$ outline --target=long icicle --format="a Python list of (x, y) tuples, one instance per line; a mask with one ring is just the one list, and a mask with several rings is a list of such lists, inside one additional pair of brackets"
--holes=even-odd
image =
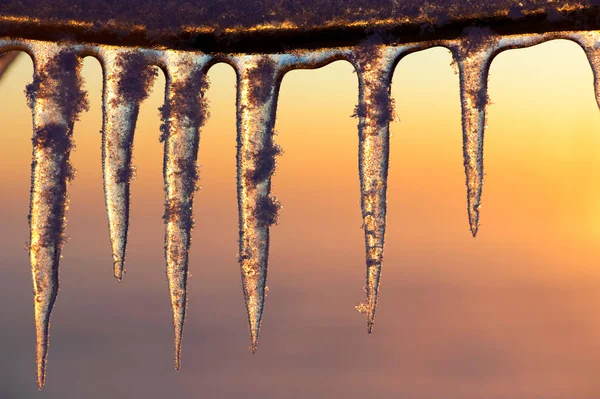
[(207, 104), (204, 97), (208, 84), (205, 67), (211, 57), (188, 55), (177, 52), (167, 52), (167, 81), (165, 95), (165, 103), (160, 109), (163, 123), (161, 127), (161, 139), (164, 143), (164, 162), (163, 169), (165, 196), (165, 254), (167, 266), (167, 273), (173, 316), (174, 330), (175, 368), (180, 369), (181, 346), (186, 309), (187, 291), (188, 259), (193, 223), (193, 201), (197, 186), (198, 175), (196, 162), (198, 153), (200, 129), (208, 117)]
[(497, 39), (486, 29), (474, 28), (468, 30), (465, 38), (452, 48), (455, 59), (458, 65), (460, 76), (460, 89), (462, 112), (463, 150), (466, 179), (469, 221), (471, 233), (475, 237), (478, 231), (482, 190), (484, 178), (483, 158), (484, 133), (486, 125), (486, 108), (488, 104), (487, 84), (489, 67)]
[(365, 238), (367, 271), (366, 278), (366, 302), (357, 305), (357, 309), (367, 317), (367, 331), (371, 334), (374, 324), (383, 258), (386, 218), (386, 200), (389, 153), (389, 126), (394, 114), (394, 107), (390, 92), (393, 73), (401, 48), (367, 44), (356, 49), (351, 58), (358, 74), (359, 88), (359, 102), (354, 115), (359, 118), (358, 128), (359, 144), (359, 167), (363, 224)]
[(113, 271), (116, 278), (121, 280), (123, 276), (129, 219), (130, 199), (130, 182), (132, 175), (132, 167), (131, 163), (134, 132), (141, 102), (146, 98), (157, 74), (156, 69), (149, 65), (145, 56), (140, 52), (130, 52), (121, 50), (105, 49), (102, 54), (104, 71), (103, 98), (102, 159), (102, 166), (105, 200), (107, 212), (113, 260)]
[(57, 296), (59, 287), (58, 270), (66, 222), (65, 213), (67, 209), (67, 184), (73, 177), (73, 171), (69, 162), (69, 157), (72, 146), (73, 127), (79, 113), (87, 107), (86, 93), (82, 89), (82, 80), (80, 76), (81, 61), (75, 53), (66, 48), (61, 50), (57, 45), (40, 45), (34, 46), (35, 72), (33, 82), (27, 86), (26, 91), (33, 118), (33, 128), (32, 181), (30, 199), (30, 234), (29, 253), (33, 280), (36, 341), (37, 380), (39, 389), (44, 388), (49, 342), (49, 325), (52, 309)]
[(249, 323), (252, 353), (256, 350), (263, 312), (267, 274), (270, 225), (276, 223), (280, 206), (277, 200), (270, 196), (271, 177), (275, 168), (275, 156), (279, 154), (280, 150), (273, 140), (277, 101), (280, 82), (280, 70), (278, 64), (271, 57), (255, 55), (236, 58), (237, 72), (237, 174), (240, 240), (239, 241), (239, 259), (241, 270), (243, 288)]

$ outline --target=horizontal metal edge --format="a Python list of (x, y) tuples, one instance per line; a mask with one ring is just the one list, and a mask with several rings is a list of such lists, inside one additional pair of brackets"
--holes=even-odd
[(381, 20), (327, 23), (313, 26), (270, 25), (230, 28), (213, 27), (177, 28), (155, 28), (112, 21), (108, 22), (62, 21), (0, 15), (0, 36), (26, 39), (108, 45), (189, 50), (211, 53), (279, 53), (299, 49), (316, 49), (351, 46), (356, 45), (377, 33), (383, 42), (390, 44), (414, 43), (454, 39), (461, 36), (466, 28), (474, 26), (484, 26), (499, 34), (520, 34), (554, 32), (578, 30), (600, 30), (600, 7), (594, 6), (560, 8), (560, 3), (550, 3), (554, 6), (515, 15), (508, 12), (497, 11), (493, 16), (482, 15), (470, 16), (447, 20), (441, 18), (436, 21), (425, 21), (419, 20), (404, 22)]

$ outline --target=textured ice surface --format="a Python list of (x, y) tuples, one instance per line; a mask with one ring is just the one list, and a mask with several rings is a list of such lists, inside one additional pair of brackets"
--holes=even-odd
[(365, 239), (367, 275), (366, 280), (366, 302), (358, 304), (357, 309), (367, 317), (367, 332), (371, 332), (374, 325), (376, 307), (382, 268), (386, 218), (386, 200), (389, 153), (389, 125), (394, 115), (394, 106), (390, 91), (393, 72), (397, 60), (405, 48), (399, 47), (388, 47), (381, 45), (367, 43), (353, 51), (350, 57), (358, 74), (359, 102), (355, 109), (355, 115), (359, 120), (358, 128), (359, 148), (359, 170), (361, 193), (361, 204)]
[(466, 178), (469, 223), (472, 235), (476, 236), (479, 226), (479, 216), (484, 175), (483, 166), (483, 148), (486, 117), (486, 108), (489, 103), (487, 89), (488, 73), (491, 59), (496, 49), (498, 38), (485, 29), (470, 29), (467, 33), (466, 38), (458, 43), (453, 49), (454, 55), (459, 68), (460, 78), (460, 89), (462, 112), (463, 146), (464, 163)]
[(469, 221), (473, 235), (477, 232), (483, 180), (483, 143), (488, 101), (487, 74), (494, 57), (502, 51), (530, 46), (554, 39), (567, 39), (579, 43), (587, 55), (593, 71), (597, 100), (600, 106), (599, 33), (570, 31), (515, 35), (499, 35), (487, 28), (468, 28), (460, 38), (391, 46), (384, 40), (368, 41), (361, 46), (261, 55), (223, 54), (212, 56), (194, 52), (139, 48), (121, 49), (90, 45), (62, 45), (35, 41), (0, 39), (1, 51), (26, 50), (35, 60), (34, 80), (26, 89), (33, 116), (33, 149), (30, 221), (31, 234), (29, 248), (34, 290), (38, 386), (44, 386), (51, 310), (58, 292), (58, 267), (64, 235), (67, 200), (66, 187), (73, 174), (69, 161), (74, 121), (87, 104), (80, 76), (80, 56), (92, 54), (101, 60), (104, 72), (103, 169), (115, 274), (121, 278), (126, 244), (133, 135), (138, 108), (155, 76), (155, 70), (148, 65), (159, 65), (167, 74), (165, 103), (161, 108), (161, 139), (164, 143), (165, 235), (165, 252), (175, 334), (175, 366), (180, 367), (181, 344), (186, 308), (186, 287), (193, 218), (192, 206), (198, 177), (196, 164), (200, 129), (208, 116), (205, 92), (208, 85), (206, 73), (213, 60), (222, 60), (233, 65), (237, 73), (237, 184), (239, 212), (239, 258), (251, 336), (252, 351), (256, 349), (263, 312), (267, 273), (270, 225), (276, 223), (280, 206), (269, 190), (280, 148), (273, 142), (278, 92), (281, 80), (287, 71), (299, 68), (316, 68), (337, 59), (349, 59), (356, 68), (359, 84), (359, 102), (354, 112), (359, 122), (359, 166), (367, 271), (367, 301), (357, 307), (367, 315), (368, 331), (373, 328), (382, 264), (385, 233), (386, 187), (389, 147), (389, 123), (393, 115), (393, 103), (390, 97), (391, 78), (395, 64), (404, 54), (442, 45), (452, 51), (459, 69)]
[(186, 310), (188, 263), (193, 223), (193, 203), (198, 175), (196, 162), (198, 153), (200, 129), (207, 117), (207, 105), (204, 96), (208, 83), (204, 68), (211, 57), (197, 56), (192, 54), (168, 51), (166, 55), (167, 81), (165, 93), (165, 102), (160, 111), (162, 116), (161, 139), (164, 143), (164, 161), (163, 168), (165, 199), (165, 253), (175, 335), (175, 368), (180, 369), (181, 344)]
[(130, 192), (130, 182), (133, 173), (132, 160), (133, 139), (140, 103), (145, 99), (157, 73), (149, 64), (146, 56), (141, 52), (112, 49), (103, 49), (101, 54), (104, 71), (103, 94), (102, 162), (105, 199), (108, 218), (113, 260), (113, 268), (115, 277), (121, 280), (123, 276), (129, 218)]
[(40, 390), (44, 385), (49, 343), (49, 329), (50, 317), (58, 291), (58, 270), (64, 236), (67, 202), (66, 184), (73, 178), (73, 171), (69, 162), (69, 157), (72, 146), (72, 136), (73, 126), (78, 115), (87, 105), (86, 95), (81, 88), (82, 83), (79, 73), (81, 65), (80, 60), (74, 52), (50, 44), (40, 45), (34, 47), (35, 70), (33, 82), (27, 86), (27, 95), (33, 116), (33, 140), (32, 181), (30, 203), (30, 234), (29, 251), (33, 282), (36, 336), (37, 379)]
[(300, 52), (272, 56), (252, 55), (233, 58), (233, 62), (237, 75), (237, 182), (239, 217), (239, 260), (241, 269), (243, 290), (246, 303), (250, 331), (252, 352), (256, 351), (264, 307), (267, 276), (270, 226), (277, 223), (280, 206), (278, 199), (270, 195), (271, 179), (276, 167), (276, 157), (282, 152), (274, 140), (277, 102), (281, 80), (286, 71), (296, 68), (315, 68), (340, 58), (345, 54), (345, 50), (326, 50), (328, 51)]
[(280, 206), (277, 200), (270, 196), (271, 176), (275, 169), (275, 158), (281, 150), (274, 142), (274, 130), (277, 100), (281, 76), (279, 62), (268, 56), (245, 56), (235, 59), (237, 78), (237, 182), (240, 238), (239, 245), (239, 260), (241, 269), (243, 289), (249, 321), (252, 352), (256, 349), (263, 312), (267, 274), (270, 226), (276, 223)]

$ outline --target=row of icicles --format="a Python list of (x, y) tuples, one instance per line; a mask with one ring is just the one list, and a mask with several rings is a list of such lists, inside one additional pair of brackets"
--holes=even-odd
[(24, 50), (33, 57), (35, 69), (33, 82), (25, 89), (33, 117), (33, 150), (29, 250), (35, 299), (37, 379), (40, 390), (44, 386), (49, 339), (49, 319), (58, 291), (58, 266), (64, 237), (67, 185), (72, 176), (69, 160), (74, 122), (88, 103), (80, 75), (81, 56), (92, 55), (100, 60), (104, 71), (102, 150), (103, 177), (115, 276), (120, 280), (124, 271), (129, 214), (132, 142), (140, 104), (146, 97), (156, 74), (153, 64), (162, 67), (167, 77), (164, 105), (160, 109), (162, 117), (161, 139), (164, 143), (165, 235), (165, 254), (175, 333), (175, 367), (180, 368), (181, 343), (186, 309), (186, 288), (192, 225), (192, 206), (196, 190), (199, 132), (208, 115), (204, 97), (207, 86), (206, 74), (210, 66), (219, 61), (230, 63), (237, 73), (237, 186), (239, 210), (239, 259), (250, 330), (252, 352), (256, 349), (263, 312), (267, 274), (270, 225), (276, 222), (280, 203), (270, 195), (271, 179), (279, 150), (273, 139), (278, 93), (281, 80), (287, 71), (299, 68), (316, 68), (338, 59), (347, 59), (355, 66), (359, 83), (359, 101), (354, 114), (358, 117), (361, 202), (367, 266), (366, 300), (356, 308), (367, 317), (368, 333), (373, 329), (383, 257), (386, 214), (386, 194), (389, 148), (389, 125), (394, 112), (390, 91), (391, 80), (397, 62), (407, 54), (440, 45), (450, 49), (459, 68), (463, 134), (469, 222), (473, 236), (477, 234), (483, 178), (483, 143), (487, 97), (487, 75), (492, 59), (503, 50), (530, 46), (552, 39), (569, 39), (581, 44), (594, 70), (597, 98), (600, 61), (597, 50), (600, 32), (567, 32), (512, 36), (498, 36), (484, 28), (469, 28), (461, 39), (390, 46), (374, 38), (357, 47), (265, 55), (229, 55), (217, 56), (181, 51), (111, 47), (0, 39), (1, 50)]

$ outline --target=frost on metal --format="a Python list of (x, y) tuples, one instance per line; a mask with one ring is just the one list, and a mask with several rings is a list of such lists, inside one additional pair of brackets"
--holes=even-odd
[(204, 96), (209, 84), (205, 69), (210, 57), (174, 52), (166, 52), (167, 79), (164, 104), (160, 109), (162, 120), (160, 141), (164, 142), (164, 155), (163, 170), (165, 197), (165, 253), (174, 327), (175, 365), (176, 369), (180, 369), (181, 346), (186, 309), (187, 291), (188, 260), (193, 224), (193, 201), (197, 187), (198, 173), (196, 164), (199, 146), (200, 130), (208, 116), (207, 103)]
[(269, 233), (270, 226), (277, 222), (277, 217), (280, 206), (276, 198), (270, 196), (271, 177), (275, 169), (275, 157), (281, 152), (273, 140), (278, 94), (281, 76), (279, 64), (270, 56), (246, 56), (235, 59), (237, 78), (237, 182), (239, 217), (239, 260), (241, 269), (243, 289), (248, 316), (252, 351), (256, 349), (263, 312), (268, 265)]
[(34, 48), (34, 59), (35, 69), (33, 82), (26, 87), (27, 99), (33, 115), (33, 144), (32, 177), (29, 220), (30, 226), (29, 252), (33, 281), (36, 334), (36, 351), (38, 388), (43, 388), (45, 381), (45, 374), (49, 343), (49, 328), (50, 316), (59, 289), (58, 270), (65, 230), (67, 202), (67, 185), (74, 175), (69, 159), (72, 143), (73, 126), (80, 112), (87, 107), (86, 93), (82, 89), (82, 81), (80, 74), (81, 62), (77, 55), (68, 48), (62, 49), (53, 45), (39, 45)]
[(389, 153), (389, 125), (394, 116), (394, 102), (391, 96), (391, 83), (395, 65), (404, 48), (400, 47), (389, 47), (370, 41), (353, 50), (350, 56), (358, 76), (359, 101), (353, 116), (358, 117), (359, 157), (359, 169), (361, 196), (361, 204), (365, 242), (367, 272), (365, 289), (367, 296), (366, 302), (361, 303), (355, 307), (367, 317), (367, 330), (370, 334), (373, 329), (382, 268), (386, 220), (386, 200)]
[(308, 29), (318, 27), (345, 26), (351, 28), (362, 26), (426, 24), (433, 28), (439, 28), (447, 24), (463, 21), (502, 19), (519, 21), (530, 16), (542, 21), (560, 19), (572, 13), (593, 9), (598, 6), (598, 0), (489, 0), (483, 1), (423, 0), (311, 0), (256, 0), (234, 1), (212, 0), (187, 0), (183, 2), (167, 2), (160, 0), (120, 0), (117, 7), (115, 0), (66, 0), (47, 2), (41, 7), (37, 0), (4, 0), (0, 5), (0, 15), (12, 17), (8, 22), (23, 19), (22, 24), (40, 22), (71, 24), (82, 30), (87, 29), (102, 32), (130, 26), (144, 33), (148, 32), (150, 37), (158, 32), (178, 33), (187, 28), (192, 31), (196, 28), (202, 32), (218, 32), (215, 36), (227, 34), (232, 30), (277, 28), (291, 30)]
[(150, 65), (144, 53), (111, 49), (102, 49), (101, 56), (104, 69), (103, 103), (102, 154), (102, 162), (105, 202), (108, 216), (114, 275), (119, 281), (123, 277), (129, 219), (130, 197), (130, 181), (133, 175), (132, 156), (134, 132), (141, 102), (146, 98), (157, 74), (156, 69)]

